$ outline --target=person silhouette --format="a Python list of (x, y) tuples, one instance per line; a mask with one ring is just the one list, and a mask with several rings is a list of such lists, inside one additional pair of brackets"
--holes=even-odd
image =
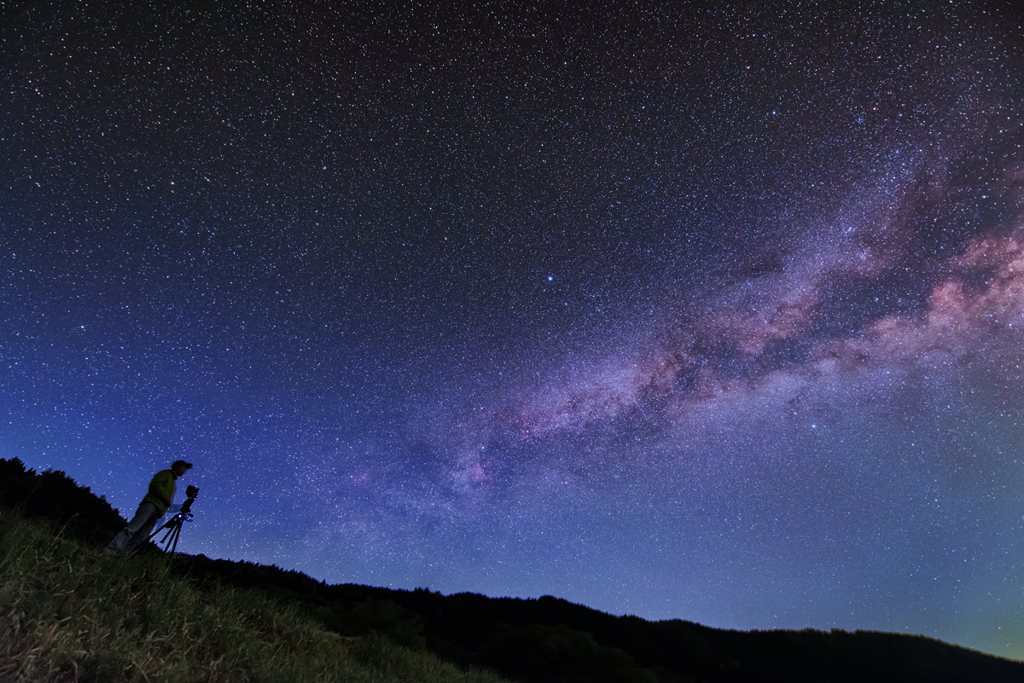
[(182, 460), (176, 460), (169, 469), (159, 471), (150, 481), (147, 493), (142, 500), (133, 518), (126, 525), (110, 542), (105, 549), (106, 554), (124, 555), (129, 553), (146, 540), (159, 519), (164, 516), (172, 504), (176, 489), (176, 480), (192, 468), (192, 464)]

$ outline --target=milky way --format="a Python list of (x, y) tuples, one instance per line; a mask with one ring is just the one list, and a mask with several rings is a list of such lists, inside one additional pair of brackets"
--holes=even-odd
[(65, 471), (130, 515), (152, 473), (181, 456), (196, 464), (185, 480), (202, 488), (182, 550), (296, 568), (324, 581), (528, 597), (550, 594), (612, 613), (689, 620), (727, 629), (846, 628), (918, 633), (1009, 657), (1023, 658), (1024, 498), (1021, 359), (1024, 342), (1024, 152), (1021, 20), (1004, 10), (910, 2), (732, 8), (723, 3), (599, 5), (576, 10), (509, 3), (442, 11), (415, 5), (179, 5), (118, 12), (103, 5), (0, 7), (0, 456)]

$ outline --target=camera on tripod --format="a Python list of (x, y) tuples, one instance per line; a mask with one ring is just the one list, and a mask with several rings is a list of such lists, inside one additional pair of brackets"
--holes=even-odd
[(194, 516), (191, 512), (191, 506), (199, 493), (199, 488), (190, 484), (186, 489), (186, 500), (182, 505), (178, 514), (182, 515), (190, 519)]
[(191, 507), (199, 493), (199, 487), (189, 485), (186, 489), (186, 500), (175, 515), (149, 537), (151, 541), (157, 534), (166, 529), (166, 534), (157, 542), (157, 546), (163, 544), (165, 552), (174, 553), (179, 539), (183, 522), (192, 520), (194, 515), (191, 511)]

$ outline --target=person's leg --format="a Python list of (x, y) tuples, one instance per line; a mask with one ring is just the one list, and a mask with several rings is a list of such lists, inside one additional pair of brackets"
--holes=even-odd
[(150, 505), (152, 509), (151, 514), (127, 541), (124, 546), (124, 552), (131, 552), (138, 546), (146, 541), (159, 520), (161, 516), (154, 507)]
[(149, 503), (143, 503), (139, 507), (135, 515), (107, 546), (105, 552), (118, 554), (132, 550), (140, 541), (132, 542), (140, 531), (145, 530), (144, 540), (157, 521), (158, 517), (155, 506)]

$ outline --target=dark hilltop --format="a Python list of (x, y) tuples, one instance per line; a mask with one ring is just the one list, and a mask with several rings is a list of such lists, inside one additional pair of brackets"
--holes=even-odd
[[(205, 592), (223, 586), (263, 592), (268, 599), (296, 608), (341, 639), (354, 639), (374, 633), (410, 650), (426, 651), (461, 668), (489, 670), (510, 680), (528, 682), (745, 682), (964, 681), (1024, 681), (1024, 663), (991, 656), (926, 637), (864, 631), (787, 631), (745, 632), (716, 629), (681, 620), (652, 622), (633, 616), (616, 617), (550, 596), (534, 599), (490, 598), (475, 594), (444, 595), (423, 589), (407, 591), (348, 584), (328, 585), (299, 572), (251, 563), (179, 554), (169, 558), (170, 571)], [(29, 471), (19, 459), (0, 460), (0, 514), (45, 520), (62, 536), (97, 552), (125, 523), (118, 511), (60, 471)], [(144, 552), (155, 554), (161, 551), (151, 545)], [(5, 613), (11, 605), (0, 604)]]

